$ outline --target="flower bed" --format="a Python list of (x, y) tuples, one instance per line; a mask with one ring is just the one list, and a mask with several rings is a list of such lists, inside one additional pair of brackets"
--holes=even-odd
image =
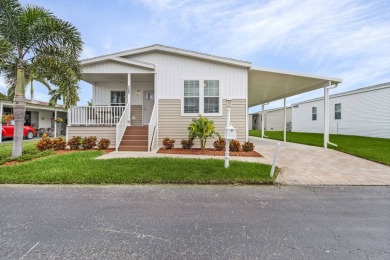
[[(157, 152), (157, 153), (170, 154), (180, 154), (199, 155), (220, 156), (224, 156), (225, 152), (226, 151), (218, 151), (214, 149), (208, 148), (207, 148), (203, 150), (199, 148), (186, 149), (176, 148), (168, 149), (160, 148)], [(254, 151), (246, 152), (230, 152), (229, 155), (231, 156), (252, 157), (263, 157), (262, 155), (257, 152), (253, 150)]]

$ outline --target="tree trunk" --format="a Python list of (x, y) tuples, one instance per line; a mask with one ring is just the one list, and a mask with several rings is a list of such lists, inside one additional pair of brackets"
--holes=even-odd
[(34, 100), (34, 90), (33, 81), (31, 78), (30, 87), (30, 97), (32, 103)]
[(15, 91), (14, 102), (13, 106), (14, 114), (14, 118), (15, 122), (14, 129), (13, 148), (11, 158), (15, 158), (21, 156), (22, 154), (23, 130), (25, 118), (25, 103), (24, 80), (24, 68), (17, 68), (17, 79)]

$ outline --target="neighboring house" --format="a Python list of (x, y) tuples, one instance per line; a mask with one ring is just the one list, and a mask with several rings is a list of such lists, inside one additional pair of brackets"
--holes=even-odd
[[(253, 68), (250, 62), (236, 60), (180, 49), (159, 45), (146, 47), (82, 60), (82, 79), (92, 85), (92, 107), (72, 107), (68, 112), (67, 138), (77, 135), (84, 136), (95, 135), (100, 138), (109, 138), (112, 146), (119, 150), (136, 151), (152, 151), (159, 147), (164, 137), (176, 138), (176, 146), (180, 146), (181, 139), (188, 138), (187, 128), (192, 119), (200, 114), (214, 121), (217, 131), (224, 136), (226, 124), (227, 99), (231, 99), (231, 124), (238, 129), (237, 139), (242, 142), (248, 139), (248, 107), (257, 105), (301, 93), (338, 84), (340, 79), (264, 69)], [(207, 145), (212, 145), (213, 138)]]
[[(266, 110), (264, 112), (264, 129), (267, 131), (283, 131), (284, 129), (283, 125), (284, 123), (284, 108), (274, 108), (276, 109), (272, 109)], [(256, 113), (249, 114), (249, 122), (250, 126), (249, 129), (254, 130), (261, 130), (262, 124), (262, 112), (258, 112)], [(292, 114), (292, 110), (290, 106), (286, 108), (286, 125), (287, 131), (291, 131)]]
[[(390, 138), (390, 82), (378, 85), (357, 89), (352, 91), (331, 95), (329, 100), (330, 106), (330, 134), (354, 135), (375, 137)], [(324, 121), (324, 113), (323, 98), (318, 98), (293, 104), (292, 115), (292, 132), (304, 132), (323, 133)]]
[[(26, 100), (25, 125), (31, 126), (35, 128), (38, 133), (43, 132), (52, 132), (57, 131), (57, 135), (66, 135), (67, 115), (67, 111), (60, 105), (54, 106), (56, 107), (51, 106), (46, 102)], [(0, 100), (0, 115), (7, 114), (13, 114), (13, 105), (12, 101)], [(62, 123), (55, 122), (55, 118), (57, 118), (60, 117), (64, 120)]]

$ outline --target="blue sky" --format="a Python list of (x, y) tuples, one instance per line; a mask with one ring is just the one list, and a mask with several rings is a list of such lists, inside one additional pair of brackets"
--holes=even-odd
[[(21, 4), (34, 4), (47, 8), (57, 16), (74, 24), (80, 30), (84, 43), (84, 51), (81, 58), (87, 58), (110, 53), (159, 43), (180, 48), (249, 61), (256, 67), (266, 67), (343, 78), (344, 82), (337, 89), (331, 90), (331, 94), (390, 81), (390, 4), (388, 0), (367, 1), (351, 0), (282, 0), (273, 1), (251, 0), (222, 0), (218, 1), (206, 0), (191, 1), (187, 0), (176, 1), (172, 0), (32, 0), (21, 0)], [(321, 96), (324, 91), (319, 90), (288, 98), (287, 104), (315, 97)], [(79, 104), (84, 105), (91, 97), (91, 87), (82, 81)], [(47, 92), (43, 87), (38, 87), (35, 98), (44, 101), (48, 99)], [(272, 102), (268, 108), (280, 106), (282, 102)], [(1, 79), (0, 86), (5, 87)]]

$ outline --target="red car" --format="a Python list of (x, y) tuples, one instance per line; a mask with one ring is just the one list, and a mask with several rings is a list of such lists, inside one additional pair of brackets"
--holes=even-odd
[[(2, 125), (2, 138), (13, 138), (14, 134), (14, 126), (12, 125)], [(27, 139), (31, 139), (35, 136), (37, 135), (36, 131), (33, 127), (29, 126), (24, 126), (23, 132), (23, 136)]]

